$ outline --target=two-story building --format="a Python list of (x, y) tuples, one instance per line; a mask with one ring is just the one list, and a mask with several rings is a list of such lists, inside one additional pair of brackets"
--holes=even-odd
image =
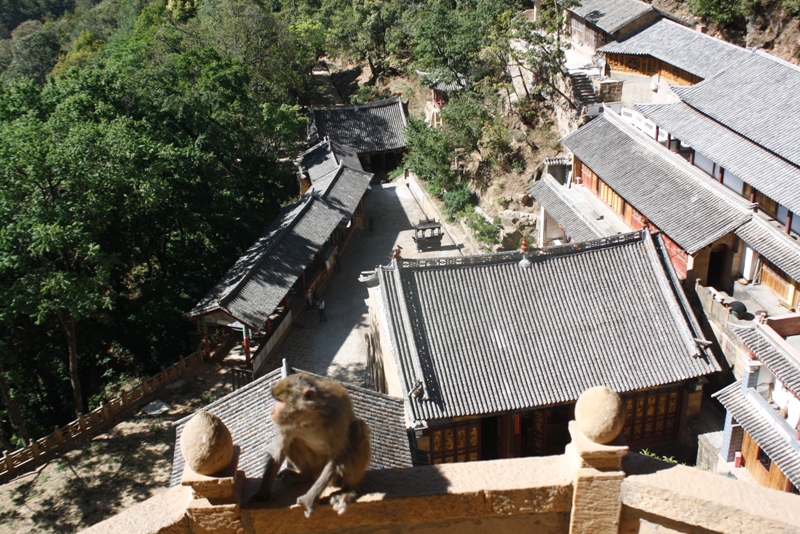
[(710, 466), (719, 471), (730, 471), (742, 466), (761, 485), (782, 491), (800, 493), (800, 379), (800, 315), (791, 314), (764, 320), (755, 324), (734, 326), (730, 328), (749, 353), (742, 379), (715, 394), (727, 411), (720, 455), (723, 465)]

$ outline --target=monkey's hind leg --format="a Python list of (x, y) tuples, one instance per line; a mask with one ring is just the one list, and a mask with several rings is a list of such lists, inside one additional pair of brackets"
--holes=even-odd
[(330, 501), (333, 508), (339, 515), (343, 514), (347, 509), (348, 505), (356, 500), (356, 492), (351, 490), (349, 491), (344, 491), (338, 492), (330, 497)]
[(332, 459), (325, 466), (319, 477), (308, 491), (308, 492), (297, 499), (297, 503), (305, 508), (305, 516), (310, 517), (314, 510), (321, 494), (329, 484), (335, 473), (335, 464)]

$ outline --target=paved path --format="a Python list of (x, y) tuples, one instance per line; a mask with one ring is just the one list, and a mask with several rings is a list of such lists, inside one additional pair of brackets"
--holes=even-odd
[(331, 277), (331, 286), (324, 296), (327, 304), (327, 323), (320, 323), (316, 313), (300, 315), (282, 343), (265, 366), (265, 373), (280, 366), (283, 358), (293, 367), (359, 385), (366, 385), (366, 347), (365, 336), (369, 332), (367, 299), (368, 295), (366, 286), (358, 280), (360, 273), (390, 262), (392, 249), (399, 244), (403, 249), (403, 257), (433, 257), (461, 255), (460, 248), (445, 233), (441, 250), (419, 253), (415, 249), (412, 225), (424, 216), (402, 178), (392, 183), (372, 186), (372, 191), (365, 199), (365, 215), (373, 220), (373, 230), (356, 230), (341, 259), (341, 271)]

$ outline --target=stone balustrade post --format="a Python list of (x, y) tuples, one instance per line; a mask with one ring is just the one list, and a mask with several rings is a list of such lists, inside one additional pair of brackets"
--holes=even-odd
[(219, 418), (207, 412), (201, 411), (185, 425), (181, 438), (181, 449), (185, 462), (181, 485), (192, 487), (194, 497), (187, 507), (186, 512), (192, 534), (244, 534), (244, 528), (241, 518), (241, 504), (242, 490), (245, 476), (243, 471), (238, 470), (239, 447), (233, 445), (230, 433)]
[(569, 429), (572, 440), (565, 453), (571, 464), (574, 472), (573, 495), (569, 534), (618, 534), (622, 505), (620, 496), (621, 486), (625, 475), (622, 469), (622, 460), (629, 450), (619, 437), (625, 418), (624, 405), (618, 395), (608, 388), (602, 386), (590, 389), (583, 393), (576, 404), (576, 420), (569, 422)]

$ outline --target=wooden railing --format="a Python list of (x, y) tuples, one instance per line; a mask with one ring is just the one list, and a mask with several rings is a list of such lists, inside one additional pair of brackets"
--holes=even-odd
[(4, 483), (16, 476), (48, 461), (57, 455), (72, 449), (82, 440), (101, 433), (113, 423), (128, 415), (151, 400), (154, 395), (167, 385), (203, 363), (203, 351), (199, 350), (186, 357), (180, 357), (179, 361), (168, 368), (162, 368), (160, 373), (128, 389), (123, 389), (120, 397), (112, 399), (106, 403), (62, 427), (56, 426), (52, 434), (32, 441), (28, 446), (6, 454), (0, 459), (0, 483)]

